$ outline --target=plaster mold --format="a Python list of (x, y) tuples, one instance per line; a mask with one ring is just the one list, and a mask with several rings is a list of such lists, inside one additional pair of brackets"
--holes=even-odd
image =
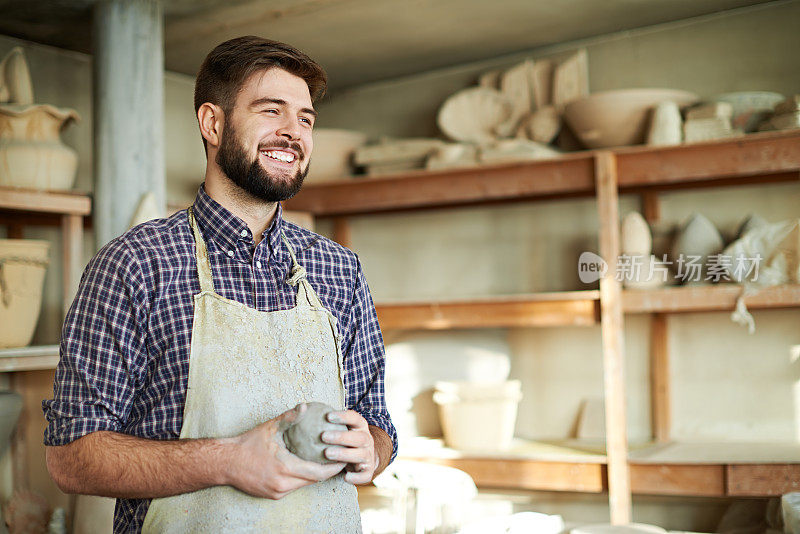
[(512, 103), (499, 91), (483, 87), (473, 87), (456, 92), (447, 99), (438, 112), (437, 123), (440, 129), (453, 140), (480, 144), (492, 142), (498, 137), (497, 128), (512, 117), (513, 109)]
[(724, 243), (718, 230), (707, 218), (700, 214), (694, 214), (679, 232), (672, 246), (672, 260), (676, 267), (681, 260), (685, 265), (692, 261), (701, 266), (701, 280), (695, 281), (704, 281), (709, 256), (717, 254), (722, 250)]
[(632, 255), (649, 255), (652, 250), (652, 238), (650, 229), (648, 224), (642, 215), (638, 212), (633, 211), (627, 214), (623, 219), (621, 226), (621, 250), (623, 254)]
[(675, 102), (668, 101), (657, 104), (653, 109), (646, 144), (653, 146), (666, 146), (677, 145), (681, 143), (683, 138), (682, 129), (683, 123), (679, 107)]
[(588, 62), (587, 50), (582, 49), (555, 67), (553, 74), (552, 93), (552, 102), (559, 110), (572, 101), (585, 97), (589, 95)]
[(354, 160), (357, 165), (365, 166), (369, 175), (385, 174), (415, 169), (424, 168), (428, 157), (447, 144), (439, 139), (417, 138), (410, 139), (384, 140), (380, 143), (357, 148), (354, 153)]
[(556, 158), (561, 156), (561, 152), (546, 145), (525, 139), (505, 139), (489, 145), (484, 146), (479, 149), (479, 159), (481, 163), (488, 164), (494, 164), (520, 161), (524, 161)]
[(15, 187), (50, 190), (67, 190), (72, 188), (77, 168), (77, 155), (74, 150), (62, 144), (59, 136), (61, 131), (73, 121), (79, 120), (78, 114), (72, 109), (61, 109), (45, 104), (33, 105), (33, 92), (26, 62), (21, 48), (14, 48), (0, 63), (0, 74), (4, 78), (0, 83), (0, 159), (0, 185)]
[(322, 441), (321, 434), (326, 431), (347, 431), (346, 425), (331, 423), (327, 418), (328, 414), (334, 410), (331, 406), (318, 402), (307, 402), (304, 410), (298, 406), (299, 413), (294, 423), (284, 431), (283, 438), (288, 450), (302, 459), (323, 464), (331, 464), (336, 462), (325, 457), (324, 452), (330, 445)]
[(733, 114), (733, 105), (727, 102), (715, 102), (708, 104), (704, 104), (690, 108), (686, 114), (686, 119), (689, 120), (703, 119), (724, 118), (731, 119)]
[(743, 131), (732, 128), (731, 119), (727, 117), (717, 117), (715, 118), (707, 118), (688, 120), (684, 123), (684, 139), (686, 143), (698, 142), (735, 137), (743, 135)]
[(520, 122), (517, 130), (516, 137), (526, 138), (544, 144), (550, 144), (558, 134), (561, 128), (562, 122), (561, 117), (554, 106), (544, 106), (534, 111), (526, 117)]
[(458, 167), (474, 166), (478, 164), (477, 153), (477, 146), (463, 143), (449, 143), (439, 148), (429, 156), (426, 162), (426, 168), (430, 170), (437, 170)]
[(21, 347), (30, 344), (40, 312), (45, 273), (48, 262), (49, 241), (6, 239), (0, 239), (0, 348)]

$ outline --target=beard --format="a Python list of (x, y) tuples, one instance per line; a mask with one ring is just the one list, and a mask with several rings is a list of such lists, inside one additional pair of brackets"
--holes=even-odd
[[(262, 167), (259, 157), (261, 146), (253, 161), (249, 161), (246, 151), (239, 141), (236, 131), (232, 124), (227, 124), (223, 131), (219, 150), (215, 161), (228, 178), (244, 192), (255, 198), (270, 202), (280, 202), (293, 197), (299, 191), (308, 172), (308, 165), (303, 169), (299, 169), (294, 176), (287, 180), (272, 174)], [(264, 148), (291, 148), (298, 154), (297, 158), (302, 160), (303, 152), (299, 144), (291, 143), (284, 139), (279, 139), (269, 146)]]

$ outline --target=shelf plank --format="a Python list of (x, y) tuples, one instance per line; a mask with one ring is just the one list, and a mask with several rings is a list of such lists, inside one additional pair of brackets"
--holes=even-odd
[[(626, 313), (666, 313), (720, 311), (733, 311), (736, 305), (736, 301), (743, 290), (742, 286), (732, 285), (715, 285), (669, 288), (649, 290), (623, 290), (623, 306)], [(791, 284), (764, 288), (754, 295), (744, 297), (748, 309), (788, 308), (800, 306), (800, 284)]]
[[(319, 217), (362, 214), (453, 206), (464, 206), (498, 202), (595, 195), (595, 178), (594, 161), (599, 151), (585, 151), (567, 154), (555, 159), (432, 171), (419, 170), (380, 178), (350, 178), (334, 182), (306, 185), (296, 197), (284, 203), (285, 208), (310, 212)], [(800, 130), (751, 134), (738, 138), (666, 147), (635, 146), (606, 150), (616, 156), (618, 167), (618, 186), (623, 192), (688, 187), (790, 181), (800, 181)]]
[(467, 301), (456, 301), (379, 304), (375, 306), (382, 329), (422, 329), (431, 330), (488, 327), (590, 326), (598, 323), (598, 314), (599, 292), (592, 290), (584, 291), (544, 293), (511, 297), (490, 298)]
[(787, 493), (800, 491), (800, 464), (750, 464), (746, 465), (729, 465), (726, 470), (727, 478), (727, 495), (748, 497), (755, 496), (779, 496)]
[(53, 369), (57, 366), (59, 359), (59, 345), (48, 345), (46, 346), (34, 346), (18, 348), (4, 349), (0, 349), (0, 372), (9, 372)]
[(635, 464), (631, 463), (630, 467), (631, 487), (632, 492), (636, 494), (697, 496), (720, 497), (725, 496), (725, 465), (705, 465)]
[(664, 147), (638, 147), (624, 148), (616, 150), (620, 177), (619, 184), (621, 189), (649, 186), (659, 187), (695, 184), (701, 182), (721, 182), (735, 178), (757, 178), (771, 175), (783, 179), (792, 179), (787, 173), (793, 173), (794, 180), (800, 180), (800, 130), (751, 134), (736, 138)]
[(317, 216), (331, 216), (450, 206), (460, 206), (490, 202), (513, 201), (563, 196), (589, 196), (594, 194), (593, 154), (589, 152), (563, 155), (558, 159), (437, 171), (415, 171), (381, 178), (352, 178), (348, 180), (305, 186), (297, 196), (283, 204), (286, 209), (312, 212)]
[(91, 214), (91, 200), (88, 196), (71, 192), (61, 192), (41, 191), (17, 188), (0, 187), (0, 210), (6, 210), (26, 212), (50, 213), (85, 216)]

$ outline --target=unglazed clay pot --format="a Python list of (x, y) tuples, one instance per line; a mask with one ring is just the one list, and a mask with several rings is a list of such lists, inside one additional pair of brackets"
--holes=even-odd
[(79, 117), (75, 111), (67, 109), (59, 109), (49, 105), (29, 105), (0, 105), (0, 185), (47, 190), (70, 190), (74, 183), (78, 160), (76, 152), (62, 143), (59, 134), (66, 126)]
[(0, 185), (43, 190), (67, 190), (73, 187), (78, 160), (76, 152), (60, 142), (60, 132), (73, 121), (80, 120), (75, 110), (57, 108), (46, 104), (34, 105), (33, 90), (28, 69), (22, 49), (17, 46), (0, 63), (0, 139)]
[(569, 103), (564, 107), (564, 119), (585, 146), (592, 149), (639, 144), (644, 143), (651, 108), (664, 101), (674, 102), (681, 107), (697, 102), (698, 96), (687, 91), (667, 89), (626, 89), (596, 93)]
[(44, 278), (48, 259), (49, 241), (6, 239), (0, 239), (0, 348), (22, 347), (30, 343), (40, 313)]

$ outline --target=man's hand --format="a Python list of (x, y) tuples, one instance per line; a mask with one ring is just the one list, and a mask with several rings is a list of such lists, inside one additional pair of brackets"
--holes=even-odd
[(380, 459), (376, 452), (374, 439), (366, 420), (358, 413), (352, 410), (334, 412), (328, 413), (328, 421), (348, 425), (348, 431), (327, 431), (322, 433), (322, 441), (333, 445), (325, 449), (325, 456), (332, 461), (347, 462), (345, 480), (353, 484), (366, 484), (372, 481), (378, 468)]
[[(237, 452), (231, 459), (229, 484), (244, 492), (257, 497), (279, 499), (291, 492), (304, 486), (327, 479), (337, 474), (345, 467), (345, 463), (322, 464), (303, 460), (289, 452), (283, 441), (283, 432), (299, 415), (298, 408), (293, 408), (241, 435), (231, 439), (235, 441)], [(305, 409), (305, 405), (301, 405), (300, 411)]]

